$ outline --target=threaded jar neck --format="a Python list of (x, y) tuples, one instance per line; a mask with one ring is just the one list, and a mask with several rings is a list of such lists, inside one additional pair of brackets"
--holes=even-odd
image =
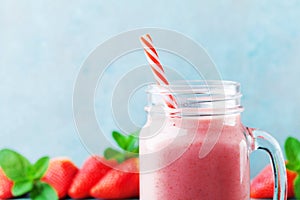
[[(148, 104), (145, 108), (147, 112), (160, 113), (184, 116), (211, 116), (220, 115), (237, 114), (242, 112), (243, 108), (240, 101), (242, 96), (239, 83), (231, 81), (209, 80), (208, 81), (200, 80), (192, 81), (175, 81), (166, 86), (163, 86), (155, 84), (150, 84), (147, 89), (148, 99)], [(166, 100), (171, 94), (176, 100), (177, 107), (175, 109), (167, 106)]]

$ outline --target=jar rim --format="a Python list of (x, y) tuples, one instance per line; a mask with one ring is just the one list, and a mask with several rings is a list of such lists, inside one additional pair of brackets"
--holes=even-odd
[[(193, 85), (197, 84), (198, 85), (229, 85), (240, 86), (240, 83), (235, 81), (227, 80), (174, 80), (169, 82), (170, 84), (168, 85), (179, 86), (186, 85), (188, 84)], [(153, 83), (149, 85), (158, 85)]]
[(240, 97), (241, 95), (240, 83), (234, 81), (220, 80), (180, 80), (176, 81), (171, 81), (169, 85), (160, 85), (152, 83), (148, 85), (148, 87), (146, 91), (148, 93), (156, 94), (160, 93), (162, 94), (181, 93), (189, 93), (208, 94), (213, 96), (217, 95), (220, 96), (233, 96)]
[(232, 81), (220, 80), (182, 80), (178, 81), (172, 81), (169, 85), (165, 85), (149, 84), (146, 91), (149, 96), (150, 104), (146, 106), (146, 110), (150, 107), (155, 107), (155, 105), (165, 105), (164, 96), (171, 95), (175, 98), (178, 105), (176, 109), (164, 107), (165, 112), (172, 112), (177, 111), (180, 113), (198, 114), (201, 113), (201, 115), (215, 115), (233, 113), (238, 113), (242, 112), (243, 108), (240, 104), (240, 100), (242, 95), (240, 88), (240, 83)]

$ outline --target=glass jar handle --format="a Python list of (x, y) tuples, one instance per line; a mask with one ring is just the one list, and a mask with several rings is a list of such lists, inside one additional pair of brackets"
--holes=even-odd
[(260, 149), (265, 151), (269, 154), (274, 174), (274, 189), (273, 200), (286, 200), (287, 198), (287, 183), (286, 170), (285, 163), (280, 147), (278, 143), (271, 135), (264, 131), (256, 129), (247, 128), (249, 133), (252, 137), (252, 150), (260, 150)]

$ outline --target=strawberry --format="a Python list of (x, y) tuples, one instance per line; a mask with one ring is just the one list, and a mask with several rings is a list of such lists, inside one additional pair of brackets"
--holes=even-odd
[(11, 190), (13, 186), (13, 181), (9, 180), (1, 168), (0, 169), (0, 199), (8, 199), (12, 197), (13, 196)]
[(57, 194), (60, 199), (65, 197), (71, 184), (74, 177), (78, 171), (78, 168), (67, 158), (55, 158), (50, 161), (49, 166), (44, 176), (41, 180), (49, 184), (56, 190)]
[[(274, 188), (274, 179), (273, 175), (272, 166), (268, 164), (251, 182), (251, 195), (250, 193), (251, 198), (273, 198)], [(297, 177), (297, 173), (287, 169), (288, 189), (287, 187), (288, 193), (288, 197), (291, 198), (295, 196), (293, 183), (294, 183), (295, 178)]]
[(137, 197), (139, 196), (139, 173), (138, 175), (139, 167), (139, 162), (138, 158), (131, 158), (118, 165), (116, 169), (111, 170), (92, 188), (90, 192), (91, 196), (96, 198), (115, 199)]
[(110, 168), (114, 166), (118, 163), (114, 160), (109, 161), (104, 158), (94, 155), (96, 156), (90, 156), (85, 162), (80, 170), (76, 175), (68, 192), (69, 196), (73, 198), (86, 198), (90, 196), (89, 193), (90, 189), (110, 170), (113, 168)]

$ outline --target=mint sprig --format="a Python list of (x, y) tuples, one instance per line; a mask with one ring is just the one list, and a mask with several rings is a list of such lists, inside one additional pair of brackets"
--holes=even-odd
[(287, 137), (286, 141), (284, 146), (286, 155), (288, 161), (286, 165), (287, 169), (288, 169), (297, 173), (297, 176), (293, 184), (294, 186), (295, 196), (297, 200), (300, 200), (300, 141), (295, 138), (291, 137)]
[(16, 197), (21, 196), (29, 192), (31, 197), (34, 200), (42, 199), (45, 200), (54, 200), (59, 199), (54, 189), (49, 184), (41, 182), (41, 179), (46, 172), (48, 168), (50, 158), (46, 156), (39, 159), (36, 163), (32, 164), (25, 157), (18, 153), (12, 150), (8, 149), (2, 149), (0, 152), (0, 166), (8, 178), (14, 182), (12, 190), (12, 194)]
[(29, 192), (33, 189), (33, 182), (30, 180), (23, 180), (19, 181), (15, 181), (12, 189), (12, 194), (15, 196), (20, 196)]
[(58, 200), (58, 198), (57, 194), (51, 185), (48, 184), (44, 182), (38, 181), (35, 184), (35, 189), (30, 192), (30, 198), (34, 200)]
[(116, 131), (112, 131), (112, 136), (115, 141), (119, 147), (120, 149), (117, 150), (109, 147), (104, 152), (104, 157), (109, 160), (110, 159), (114, 159), (118, 161), (120, 163), (130, 158), (134, 157), (138, 157), (139, 150), (139, 146), (138, 141), (139, 143), (138, 137), (138, 133), (140, 132), (135, 132), (131, 134), (127, 135), (122, 134)]
[(27, 171), (28, 169), (31, 165), (29, 161), (24, 157), (18, 153), (8, 149), (4, 149), (0, 151), (0, 165), (4, 171), (7, 177), (12, 180), (15, 181), (23, 180), (27, 175)]

